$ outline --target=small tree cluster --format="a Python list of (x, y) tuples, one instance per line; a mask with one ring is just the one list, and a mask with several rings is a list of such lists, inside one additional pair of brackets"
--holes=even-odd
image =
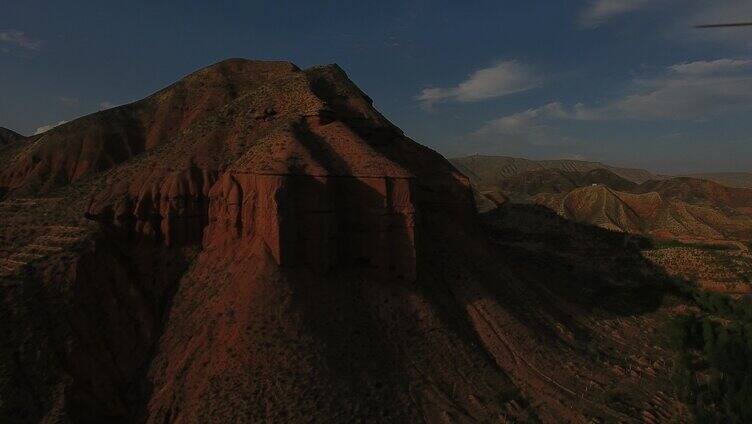
[(705, 314), (699, 315), (683, 315), (675, 318), (668, 327), (668, 338), (678, 353), (674, 365), (673, 382), (679, 394), (692, 409), (698, 422), (752, 423), (752, 305), (733, 301), (725, 296), (712, 293), (695, 293), (693, 298)]

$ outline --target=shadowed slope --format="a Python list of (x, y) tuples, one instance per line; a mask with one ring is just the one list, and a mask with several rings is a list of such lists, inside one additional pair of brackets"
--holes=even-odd
[(0, 147), (21, 140), (25, 137), (11, 130), (1, 127), (0, 128)]

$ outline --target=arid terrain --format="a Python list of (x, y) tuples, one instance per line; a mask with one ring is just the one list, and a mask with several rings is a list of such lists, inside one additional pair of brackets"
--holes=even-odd
[[(752, 290), (752, 275), (750, 271), (750, 248), (752, 240), (752, 189), (725, 186), (713, 181), (691, 177), (649, 176), (646, 171), (615, 168), (590, 162), (556, 161), (526, 162), (518, 159), (476, 156), (452, 160), (461, 169), (465, 169), (478, 193), (485, 195), (480, 203), (506, 201), (543, 205), (567, 219), (597, 226), (614, 231), (643, 235), (655, 240), (655, 246), (646, 252), (646, 256), (671, 273), (697, 282), (707, 289), (735, 294), (745, 294)], [(537, 165), (513, 166), (509, 163), (528, 163)]]
[[(412, 141), (375, 109), (371, 101), (336, 64), (302, 69), (290, 63), (231, 59), (209, 66), (140, 101), (89, 115), (28, 138), (0, 131), (0, 332), (0, 421), (9, 423), (378, 422), (684, 423), (703, 416), (719, 422), (741, 422), (750, 417), (733, 390), (714, 392), (732, 377), (719, 358), (729, 347), (722, 326), (743, 313), (725, 297), (711, 298), (693, 286), (693, 280), (733, 284), (735, 276), (749, 276), (748, 242), (752, 233), (752, 191), (583, 162), (538, 162), (504, 159), (503, 170), (473, 170)], [(699, 252), (720, 255), (739, 266), (691, 270), (676, 249), (696, 249), (691, 245), (659, 245), (656, 239), (724, 244), (725, 250)], [(698, 320), (707, 319), (713, 346), (711, 360), (692, 342)], [(480, 214), (474, 198), (485, 200)]]

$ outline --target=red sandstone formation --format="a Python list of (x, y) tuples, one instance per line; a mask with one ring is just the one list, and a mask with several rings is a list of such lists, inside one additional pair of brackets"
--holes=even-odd
[[(608, 363), (581, 356), (580, 334), (611, 314), (591, 315), (588, 303), (605, 282), (595, 279), (580, 287), (554, 267), (556, 259), (517, 273), (509, 270), (527, 266), (488, 240), (476, 213), (468, 180), (438, 154), (412, 141), (374, 109), (371, 102), (336, 65), (301, 70), (289, 63), (228, 60), (200, 71), (140, 102), (93, 114), (51, 130), (6, 154), (10, 164), (0, 174), (0, 217), (9, 224), (0, 230), (0, 276), (3, 286), (0, 327), (5, 337), (0, 349), (0, 417), (9, 422), (411, 422), (586, 421), (595, 416), (632, 420), (644, 411), (682, 410), (668, 400), (657, 407), (647, 402), (668, 380), (623, 375)], [(602, 401), (584, 401), (584, 393), (605, 393), (607, 381), (644, 387), (627, 412)], [(643, 333), (627, 333), (619, 338), (647, 344)], [(609, 336), (593, 341), (594, 350), (612, 346)], [(659, 352), (641, 344), (641, 351)]]

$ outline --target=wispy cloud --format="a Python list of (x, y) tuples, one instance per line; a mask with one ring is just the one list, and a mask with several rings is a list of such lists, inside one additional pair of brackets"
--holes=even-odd
[(569, 116), (564, 110), (562, 104), (558, 102), (553, 102), (539, 108), (535, 108), (498, 118), (487, 123), (475, 132), (478, 134), (498, 134), (515, 135), (524, 133), (528, 133), (532, 130), (539, 129), (543, 126), (539, 123), (541, 118), (565, 118)]
[(571, 144), (573, 140), (561, 134), (557, 127), (551, 125), (551, 120), (572, 118), (571, 112), (567, 112), (560, 102), (553, 102), (544, 106), (501, 117), (488, 122), (470, 135), (474, 138), (492, 138), (501, 137), (507, 143), (512, 143), (536, 146), (551, 146), (565, 144)]
[(749, 72), (752, 65), (752, 60), (748, 59), (720, 59), (711, 61), (699, 61), (677, 64), (669, 67), (668, 69), (679, 75), (690, 75), (701, 76), (705, 75), (739, 73)]
[(752, 59), (735, 59), (727, 58), (710, 61), (699, 61), (675, 64), (664, 69), (658, 76), (633, 80), (624, 94), (599, 105), (576, 104), (568, 107), (559, 102), (553, 102), (545, 105), (495, 119), (486, 123), (473, 133), (474, 136), (503, 136), (526, 140), (531, 144), (551, 144), (562, 138), (554, 122), (564, 120), (589, 121), (622, 120), (664, 121), (668, 120), (691, 121), (711, 119), (724, 114), (752, 110), (752, 105), (749, 100), (752, 96)]
[(38, 135), (46, 132), (60, 125), (67, 123), (67, 121), (59, 121), (59, 122), (55, 124), (51, 124), (43, 126), (40, 127), (36, 129), (34, 135)]
[(592, 0), (586, 9), (579, 15), (578, 22), (582, 27), (589, 28), (599, 27), (615, 17), (642, 9), (651, 7), (662, 0)]
[(478, 70), (469, 75), (466, 80), (453, 87), (434, 87), (425, 89), (415, 98), (425, 105), (431, 105), (438, 102), (446, 101), (473, 102), (500, 97), (532, 89), (540, 85), (543, 80), (533, 68), (517, 61), (501, 61), (491, 67)]
[(100, 111), (103, 110), (109, 109), (115, 107), (115, 104), (109, 101), (104, 101), (98, 104), (98, 106)]
[(631, 93), (601, 108), (591, 109), (590, 113), (593, 117), (608, 118), (625, 118), (651, 120), (669, 119), (674, 120), (690, 120), (705, 119), (722, 114), (742, 109), (749, 109), (752, 105), (749, 101), (752, 96), (752, 60), (740, 59), (722, 59), (713, 61), (699, 61), (674, 65), (667, 68), (663, 75), (653, 78), (639, 79), (632, 82)]
[[(21, 31), (12, 29), (8, 30), (0, 31), (0, 44), (4, 44), (29, 50), (38, 50), (42, 45), (41, 41), (34, 39)], [(2, 52), (9, 52), (9, 48), (4, 47)]]

